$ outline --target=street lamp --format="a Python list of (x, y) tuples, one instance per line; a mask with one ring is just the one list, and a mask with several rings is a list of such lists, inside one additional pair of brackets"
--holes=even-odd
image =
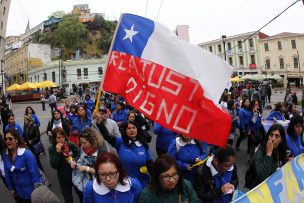
[(224, 52), (224, 56), (226, 62), (226, 51), (225, 47), (226, 39), (226, 35), (222, 35), (223, 46)]

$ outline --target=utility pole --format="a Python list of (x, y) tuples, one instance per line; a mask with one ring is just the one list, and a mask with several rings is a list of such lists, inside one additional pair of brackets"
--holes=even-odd
[(4, 69), (4, 60), (1, 60), (1, 69), (2, 79), (2, 83), (3, 95), (5, 95), (5, 81), (4, 78), (5, 80), (4, 74), (5, 76)]
[(226, 50), (225, 46), (226, 40), (226, 35), (222, 35), (223, 48), (224, 50), (223, 49), (224, 52), (224, 56), (226, 62)]

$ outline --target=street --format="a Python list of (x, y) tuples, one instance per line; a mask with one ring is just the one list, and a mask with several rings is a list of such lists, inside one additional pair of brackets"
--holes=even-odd
[[(38, 101), (33, 102), (13, 103), (13, 111), (16, 116), (16, 122), (22, 126), (23, 126), (23, 117), (26, 106), (31, 106), (36, 112), (39, 118), (41, 123), (40, 130), (42, 135), (41, 139), (45, 147), (46, 152), (50, 144), (47, 137), (45, 133), (47, 126), (48, 122), (51, 117), (51, 113), (50, 109), (48, 105), (46, 105), (46, 111), (42, 111), (41, 103)], [(247, 140), (243, 140), (240, 148), (240, 152), (237, 152), (237, 161), (236, 161), (238, 169), (239, 182), (239, 186), (241, 190), (246, 191), (244, 188), (244, 182), (245, 172), (249, 166), (247, 162), (248, 160), (248, 156), (246, 152), (247, 146)], [(60, 190), (56, 174), (56, 170), (52, 169), (49, 163), (48, 153), (45, 155), (41, 155), (40, 159), (45, 171), (46, 176), (51, 184), (52, 184), (50, 188), (59, 198), (63, 203), (63, 197)], [(12, 197), (3, 184), (0, 180), (0, 202), (5, 202), (7, 203), (14, 202)], [(282, 101), (284, 97), (285, 91), (274, 91), (271, 99), (272, 105), (277, 102)], [(157, 136), (152, 136), (153, 138), (150, 144), (151, 149), (154, 160), (157, 157), (155, 149), (155, 137)], [(263, 116), (267, 115), (271, 110), (264, 110)], [(74, 198), (75, 202), (78, 202), (78, 198), (74, 191)], [(300, 100), (301, 97), (301, 93), (298, 91), (297, 95)], [(2, 129), (2, 125), (0, 125), (0, 129)], [(62, 103), (58, 105), (64, 105)]]

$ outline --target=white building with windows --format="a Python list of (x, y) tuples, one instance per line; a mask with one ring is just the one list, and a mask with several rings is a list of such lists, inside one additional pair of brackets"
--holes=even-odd
[(260, 56), (259, 51), (260, 53), (259, 40), (269, 36), (261, 32), (256, 33), (254, 32), (247, 32), (249, 33), (240, 34), (232, 36), (222, 36), (222, 38), (198, 44), (201, 47), (215, 54), (224, 59), (225, 59), (225, 51), (226, 53), (226, 60), (234, 69), (234, 75), (240, 75), (261, 73), (263, 68), (263, 64), (261, 63)]
[(261, 39), (259, 43), (260, 49), (261, 61), (264, 66), (264, 72), (272, 74), (277, 74), (284, 78), (284, 87), (286, 87), (287, 83), (298, 86), (303, 85), (304, 69), (304, 33), (294, 33), (284, 32), (278, 34)]
[(42, 66), (42, 67), (31, 70), (28, 73), (28, 82), (40, 82), (45, 80), (49, 80), (54, 82), (66, 89), (66, 93), (70, 93), (76, 87), (82, 86), (84, 89), (88, 87), (92, 87), (93, 88), (98, 87), (99, 83), (102, 79), (103, 75), (103, 70), (106, 64), (106, 59), (89, 59), (91, 60), (67, 61), (60, 61), (56, 60)]

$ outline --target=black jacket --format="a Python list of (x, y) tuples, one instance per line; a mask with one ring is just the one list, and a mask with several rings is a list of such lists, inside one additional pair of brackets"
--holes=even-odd
[[(62, 119), (62, 127), (65, 132), (67, 135), (68, 136), (70, 135), (69, 130), (69, 128), (65, 119)], [(54, 120), (52, 117), (51, 121), (49, 121), (47, 128), (47, 133), (48, 131), (52, 132)]]
[[(216, 199), (220, 198), (223, 194), (220, 188), (218, 189), (216, 188), (214, 179), (211, 172), (210, 168), (205, 163), (197, 169), (194, 180), (194, 184), (193, 185), (196, 192), (198, 196), (202, 201), (203, 202), (208, 202), (210, 203), (215, 202)], [(231, 182), (230, 183), (234, 185), (236, 189), (238, 185), (238, 183), (237, 168), (235, 164), (234, 166)], [(232, 199), (232, 194), (231, 197)]]

